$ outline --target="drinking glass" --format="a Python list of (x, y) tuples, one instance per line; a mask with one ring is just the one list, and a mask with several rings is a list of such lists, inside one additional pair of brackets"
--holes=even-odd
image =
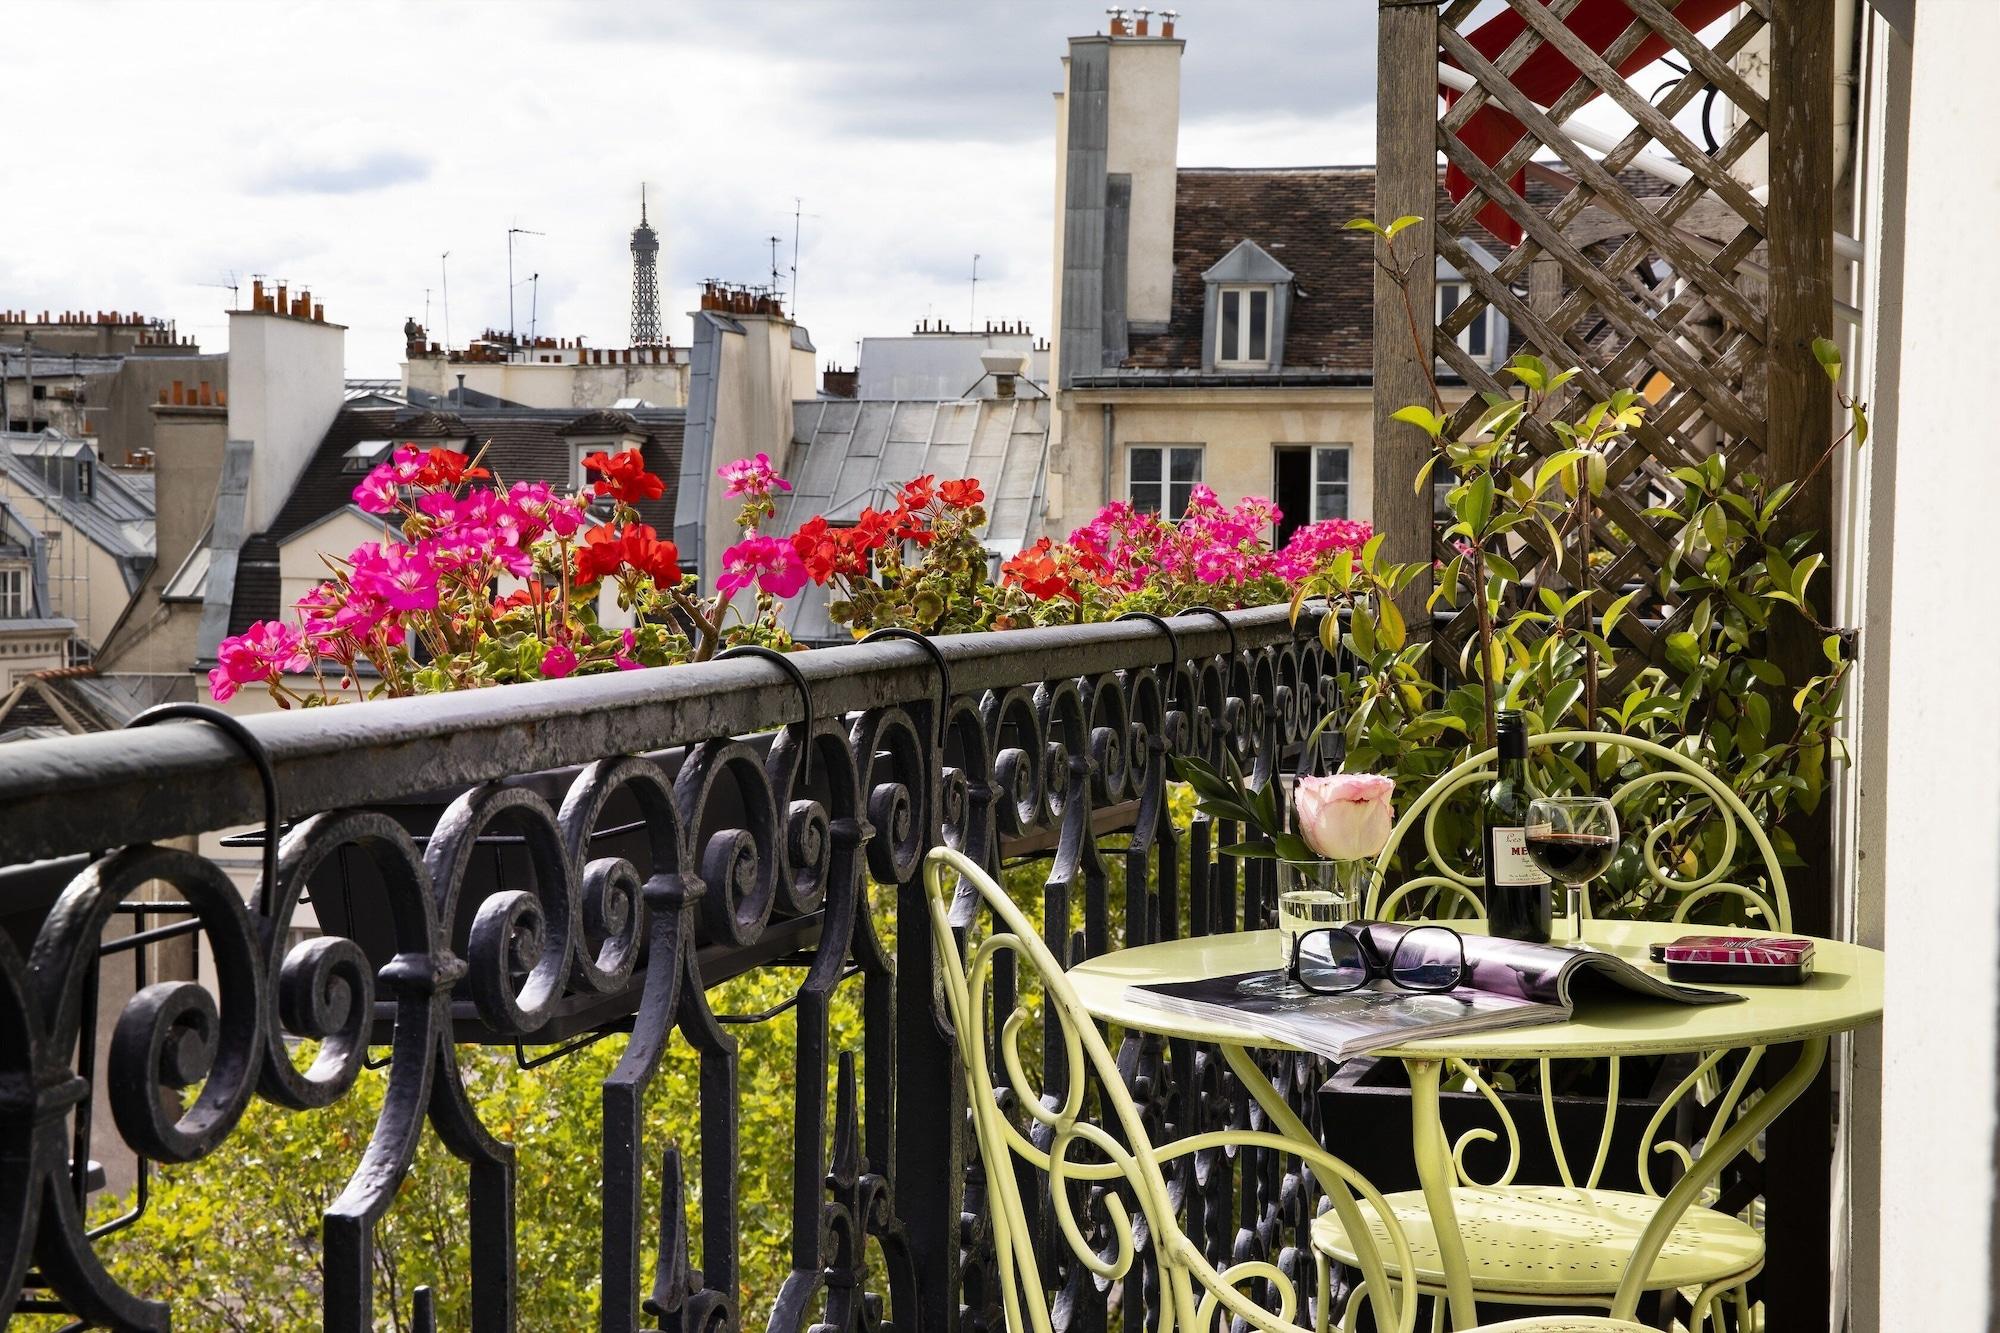
[(1343, 925), (1359, 918), (1373, 864), (1365, 861), (1278, 861), (1278, 915), (1281, 945), (1280, 970), (1290, 970), (1298, 938), (1308, 931)]
[(1609, 800), (1593, 796), (1540, 797), (1530, 802), (1525, 840), (1532, 860), (1549, 876), (1565, 885), (1567, 899), (1565, 915), (1568, 932), (1567, 944), (1581, 948), (1585, 886), (1608, 869), (1617, 852), (1620, 835), (1616, 811)]

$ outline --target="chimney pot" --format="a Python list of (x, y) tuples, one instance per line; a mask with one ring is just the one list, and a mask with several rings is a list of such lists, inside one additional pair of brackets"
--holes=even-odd
[(184, 386), (181, 380), (172, 380), (171, 388), (173, 405), (184, 405)]

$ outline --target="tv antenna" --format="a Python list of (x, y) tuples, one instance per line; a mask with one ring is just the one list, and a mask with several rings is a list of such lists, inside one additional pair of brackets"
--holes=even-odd
[(198, 283), (200, 286), (219, 289), (225, 288), (231, 292), (231, 310), (237, 309), (240, 286), (237, 272), (231, 269), (228, 273), (229, 281), (225, 283), (215, 282)]
[(540, 236), (546, 235), (538, 231), (516, 227), (510, 227), (507, 232), (508, 258), (509, 314), (509, 335), (510, 343), (514, 340), (516, 332), (514, 299), (515, 287), (513, 270), (514, 237), (521, 234)]
[(976, 293), (978, 278), (978, 266), (981, 255), (975, 252), (972, 263), (971, 286), (971, 298), (969, 307), (967, 332), (972, 332), (975, 328), (976, 304)]
[(538, 292), (539, 273), (535, 272), (530, 278), (531, 290), (531, 319), (530, 342), (534, 343), (537, 328)]
[(771, 248), (771, 287), (774, 298), (779, 294), (781, 272), (778, 259), (778, 248), (781, 243), (782, 238), (776, 235), (772, 235), (766, 238)]
[(441, 297), (445, 337), (444, 345), (448, 352), (453, 345), (451, 340), (449, 318), (448, 277), (448, 266), (449, 250), (442, 252), (440, 260), (441, 270)]

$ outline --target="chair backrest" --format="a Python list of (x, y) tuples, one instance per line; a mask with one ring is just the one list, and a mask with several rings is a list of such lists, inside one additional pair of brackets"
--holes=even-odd
[[(927, 856), (925, 872), (933, 934), (948, 1010), (961, 1053), (985, 1175), (1008, 1326), (1012, 1333), (1051, 1333), (1052, 1323), (1040, 1267), (1046, 1254), (1034, 1236), (1019, 1167), (1032, 1167), (1039, 1209), (1051, 1217), (1073, 1260), (1107, 1283), (1125, 1279), (1139, 1257), (1128, 1199), (1143, 1213), (1161, 1306), (1155, 1333), (1196, 1333), (1213, 1328), (1219, 1310), (1268, 1333), (1299, 1333), (1300, 1293), (1276, 1264), (1256, 1260), (1215, 1269), (1181, 1230), (1162, 1166), (1214, 1148), (1245, 1145), (1293, 1152), (1305, 1158), (1359, 1247), (1361, 1275), (1379, 1329), (1410, 1333), (1416, 1316), (1414, 1268), (1407, 1239), (1383, 1197), (1357, 1173), (1316, 1145), (1292, 1145), (1268, 1133), (1228, 1131), (1196, 1135), (1155, 1148), (1098, 1029), (1033, 924), (1000, 886), (971, 859), (940, 848)], [(1030, 1079), (1018, 1044), (1033, 1015), (1018, 998), (1011, 1014), (994, 1013), (995, 960), (1004, 952), (1040, 986), (1044, 1021), (1056, 1031), (1066, 1064), (1057, 1093), (1050, 1097)], [(1073, 1194), (1098, 1183), (1105, 1187), (1102, 1206), (1113, 1234), (1093, 1236), (1077, 1214)], [(992, 1066), (996, 1057), (1032, 1126), (1026, 1134), (1001, 1106)], [(1282, 1306), (1276, 1314), (1257, 1305), (1241, 1288), (1255, 1281), (1277, 1288)], [(1086, 1119), (1088, 1094), (1095, 1089), (1104, 1125)], [(978, 939), (982, 907), (991, 915), (991, 932)]]
[[(1567, 730), (1530, 735), (1529, 752), (1588, 745), (1625, 751), (1652, 761), (1654, 766), (1608, 792), (1623, 825), (1634, 800), (1668, 784), (1687, 787), (1690, 799), (1679, 811), (1651, 820), (1642, 837), (1642, 858), (1646, 874), (1659, 891), (1680, 895), (1673, 918), (1682, 921), (1704, 899), (1727, 896), (1743, 899), (1770, 929), (1791, 930), (1791, 911), (1780, 859), (1762, 827), (1729, 785), (1684, 754), (1645, 739), (1607, 732)], [(1488, 749), (1465, 760), (1434, 781), (1398, 819), (1378, 862), (1366, 909), (1368, 916), (1392, 920), (1401, 904), (1416, 894), (1436, 889), (1449, 907), (1468, 907), (1472, 916), (1483, 919), (1482, 878), (1477, 869), (1452, 866), (1438, 844), (1437, 820), (1455, 795), (1493, 781), (1496, 750)], [(1673, 848), (1719, 819), (1723, 838), (1712, 865), (1694, 875), (1680, 875), (1661, 861), (1661, 843)], [(1428, 865), (1430, 873), (1409, 875), (1385, 894), (1386, 875), (1408, 833), (1421, 828), (1426, 856), (1408, 869)], [(1723, 878), (1737, 864), (1739, 841), (1745, 837), (1753, 844), (1764, 882), (1755, 886)]]

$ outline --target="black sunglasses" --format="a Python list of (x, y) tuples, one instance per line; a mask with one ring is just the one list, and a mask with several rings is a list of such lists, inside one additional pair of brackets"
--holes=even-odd
[(1463, 938), (1449, 927), (1429, 925), (1409, 928), (1402, 933), (1385, 959), (1367, 929), (1344, 926), (1313, 929), (1299, 934), (1288, 971), (1289, 979), (1317, 994), (1339, 994), (1357, 990), (1376, 980), (1386, 980), (1399, 989), (1425, 993), (1448, 992), (1463, 983), (1467, 963)]

